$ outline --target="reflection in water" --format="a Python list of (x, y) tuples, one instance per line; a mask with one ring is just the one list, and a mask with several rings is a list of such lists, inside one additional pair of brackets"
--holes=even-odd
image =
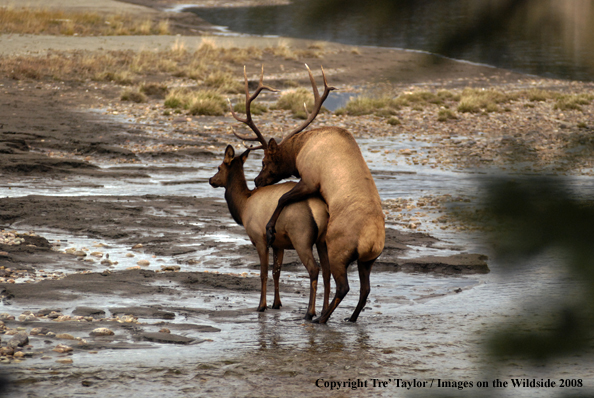
[[(196, 8), (190, 10), (211, 23), (228, 27), (235, 32), (263, 35), (272, 35), (333, 41), (347, 44), (405, 48), (432, 51), (442, 47), (454, 33), (478, 24), (480, 29), (489, 24), (488, 16), (497, 15), (498, 5), (511, 3), (513, 0), (434, 0), (419, 2), (391, 2), (371, 2), (298, 0), (287, 6), (268, 6), (245, 8)], [(521, 7), (516, 7), (510, 15), (504, 14), (500, 23), (460, 39), (441, 54), (458, 58), (524, 72), (580, 80), (594, 81), (594, 3), (590, 0), (524, 0)], [(377, 11), (377, 4), (384, 4), (388, 9), (383, 13)], [(330, 3), (330, 9), (322, 8)]]

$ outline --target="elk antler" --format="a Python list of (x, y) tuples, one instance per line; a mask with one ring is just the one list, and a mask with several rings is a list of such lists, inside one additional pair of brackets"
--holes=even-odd
[(334, 87), (328, 86), (325, 74), (323, 68), (321, 68), (324, 84), (324, 93), (320, 96), (312, 73), (310, 69), (306, 63), (305, 65), (309, 74), (309, 76), (312, 86), (315, 101), (313, 109), (311, 113), (307, 112), (307, 107), (304, 103), (307, 118), (304, 123), (303, 123), (295, 129), (286, 135), (281, 142), (286, 140), (292, 136), (302, 131), (313, 121), (320, 111), (323, 103), (326, 99), (331, 91), (337, 89)]
[(263, 85), (263, 66), (258, 86), (254, 93), (250, 97), (249, 92), (247, 75), (245, 65), (244, 67), (245, 92), (246, 94), (246, 117), (245, 119), (238, 117), (234, 111), (230, 101), (229, 102), (230, 109), (233, 116), (237, 120), (249, 126), (256, 135), (257, 137), (240, 135), (233, 130), (233, 133), (239, 138), (246, 141), (259, 141), (262, 145), (255, 147), (251, 147), (251, 149), (256, 149), (267, 148), (267, 142), (252, 120), (250, 108), (252, 102), (260, 93), (264, 89), (275, 92), (276, 90), (270, 87)]

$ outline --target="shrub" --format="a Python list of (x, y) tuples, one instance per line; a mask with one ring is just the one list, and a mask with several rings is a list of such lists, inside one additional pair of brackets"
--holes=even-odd
[[(268, 111), (268, 107), (265, 105), (260, 103), (254, 102), (252, 102), (250, 107), (250, 111), (252, 115), (260, 115), (263, 113)], [(245, 99), (241, 100), (235, 104), (233, 108), (235, 112), (246, 113)]]
[(142, 103), (147, 101), (147, 97), (144, 93), (139, 90), (127, 89), (126, 89), (122, 92), (121, 97), (120, 96), (121, 101), (130, 101), (138, 103)]
[(444, 122), (451, 119), (457, 119), (457, 117), (454, 112), (450, 109), (441, 109), (438, 113), (438, 121)]
[(191, 97), (191, 101), (188, 108), (189, 108), (188, 112), (192, 115), (197, 115), (220, 116), (224, 114), (226, 110), (226, 103), (222, 96), (218, 92), (211, 90), (202, 90), (197, 92)]
[(311, 92), (304, 88), (298, 88), (298, 89), (284, 93), (275, 104), (273, 108), (276, 109), (291, 110), (294, 117), (305, 119), (307, 116), (304, 109), (304, 103), (306, 104), (309, 110), (311, 110), (314, 104), (314, 98)]
[(227, 72), (220, 71), (216, 71), (209, 74), (204, 81), (204, 84), (209, 87), (228, 93), (239, 93), (243, 92), (243, 85), (235, 77), (235, 76)]
[(517, 98), (517, 95), (507, 94), (493, 89), (485, 90), (467, 88), (462, 92), (457, 110), (460, 112), (471, 112), (475, 113), (483, 110), (490, 112), (499, 111), (500, 109), (497, 104), (505, 103)]
[(588, 105), (594, 98), (594, 96), (589, 94), (573, 94), (571, 95), (563, 95), (559, 96), (555, 105), (554, 104), (554, 109), (563, 110), (582, 110), (581, 105)]

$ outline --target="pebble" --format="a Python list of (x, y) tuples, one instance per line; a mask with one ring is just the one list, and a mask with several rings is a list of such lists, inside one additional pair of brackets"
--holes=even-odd
[(150, 262), (147, 260), (139, 260), (137, 263), (137, 265), (142, 266), (146, 266), (150, 265)]
[(73, 348), (67, 345), (61, 344), (59, 344), (52, 350), (59, 353), (65, 353), (73, 351)]
[(164, 271), (174, 271), (172, 272), (180, 271), (181, 267), (179, 266), (175, 266), (170, 265), (166, 266), (161, 266), (161, 269)]
[(30, 330), (29, 334), (32, 335), (44, 335), (48, 333), (49, 331), (50, 330), (44, 327), (39, 327), (41, 328), (34, 328)]
[(133, 246), (132, 249), (135, 250), (139, 249), (143, 247), (143, 244), (137, 244)]
[(100, 258), (103, 257), (104, 253), (102, 252), (94, 252), (90, 253), (90, 255), (96, 257)]
[(55, 362), (65, 364), (69, 364), (73, 363), (73, 359), (69, 358), (60, 358), (55, 361)]
[(158, 331), (161, 333), (171, 333), (171, 331), (167, 328), (163, 328)]
[(105, 328), (97, 328), (90, 332), (91, 337), (92, 336), (103, 336), (114, 335), (114, 333), (111, 329)]

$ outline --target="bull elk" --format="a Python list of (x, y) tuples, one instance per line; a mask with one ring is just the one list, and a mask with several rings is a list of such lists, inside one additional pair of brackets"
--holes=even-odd
[(287, 205), (304, 200), (313, 194), (320, 194), (328, 205), (329, 219), (326, 236), (330, 270), (336, 284), (335, 296), (329, 306), (314, 322), (325, 323), (349, 291), (347, 269), (351, 262), (357, 261), (361, 288), (358, 304), (348, 321), (355, 322), (366, 303), (370, 290), (370, 273), (373, 264), (383, 250), (385, 239), (385, 223), (379, 195), (370, 171), (352, 134), (346, 130), (338, 127), (325, 127), (303, 131), (316, 117), (329, 93), (335, 87), (329, 87), (323, 69), (324, 91), (320, 97), (311, 69), (306, 65), (313, 90), (315, 101), (314, 108), (303, 123), (285, 136), (278, 145), (274, 138), (267, 142), (252, 120), (249, 108), (250, 104), (263, 89), (271, 89), (263, 85), (263, 70), (257, 90), (249, 96), (247, 77), (244, 69), (246, 100), (246, 119), (239, 118), (231, 108), (235, 119), (248, 125), (256, 136), (235, 134), (240, 139), (260, 142), (259, 148), (264, 148), (263, 168), (255, 180), (256, 187), (264, 187), (294, 175), (301, 179), (294, 187), (279, 198), (277, 206), (266, 227), (267, 243), (271, 244), (278, 236), (276, 230), (280, 217)]
[[(323, 309), (328, 308), (330, 285), (330, 275), (325, 238), (326, 228), (328, 220), (327, 205), (317, 196), (313, 196), (307, 200), (288, 206), (277, 221), (278, 235), (272, 246), (273, 256), (274, 301), (272, 308), (277, 310), (282, 306), (279, 294), (279, 281), (284, 252), (287, 249), (295, 249), (300, 259), (308, 271), (310, 279), (310, 293), (308, 309), (304, 319), (311, 320), (315, 315), (315, 301), (319, 269), (311, 250), (315, 242), (319, 254), (324, 284), (324, 300)], [(266, 286), (268, 275), (269, 250), (266, 240), (266, 225), (280, 197), (294, 187), (295, 183), (291, 182), (250, 190), (247, 186), (243, 166), (249, 154), (249, 150), (236, 157), (232, 146), (228, 146), (225, 151), (224, 159), (217, 172), (208, 182), (214, 187), (225, 187), (225, 198), (232, 217), (239, 225), (243, 225), (252, 243), (257, 249), (260, 261), (261, 295), (258, 311), (264, 311), (266, 307)]]

